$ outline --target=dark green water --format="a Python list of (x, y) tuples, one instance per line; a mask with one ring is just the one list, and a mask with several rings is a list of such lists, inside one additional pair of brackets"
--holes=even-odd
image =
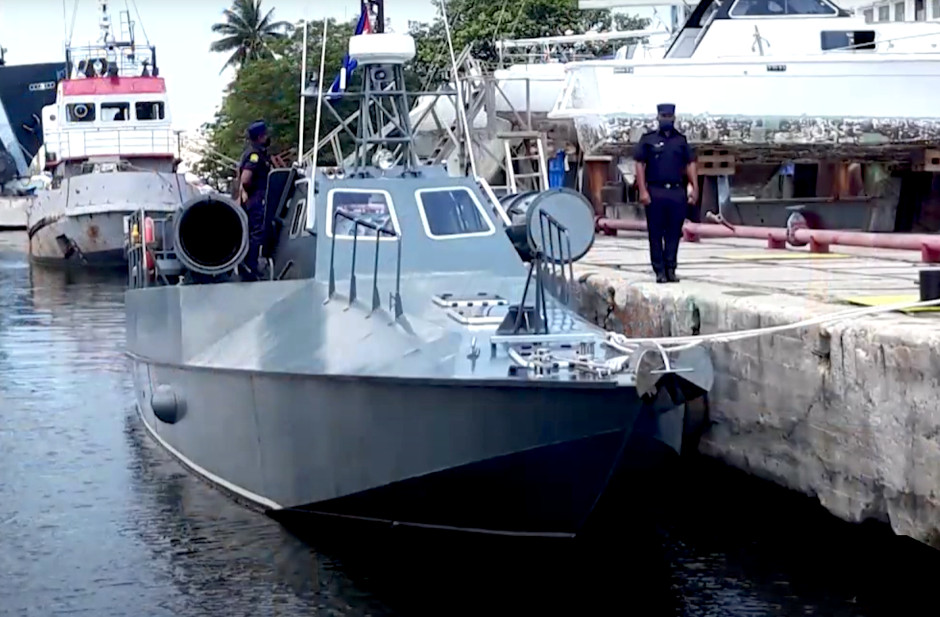
[(589, 615), (892, 615), (933, 612), (932, 586), (940, 571), (935, 555), (891, 536), (834, 521), (807, 502), (704, 461), (688, 461), (657, 503), (636, 502), (625, 493), (608, 516), (614, 525), (602, 541), (572, 548), (441, 543), (420, 537), (377, 538), (350, 530), (325, 529), (300, 538), (265, 516), (243, 509), (193, 477), (146, 437), (134, 413), (123, 350), (123, 278), (30, 269), (23, 253), (24, 235), (0, 233), (0, 615), (162, 616), (552, 614)]

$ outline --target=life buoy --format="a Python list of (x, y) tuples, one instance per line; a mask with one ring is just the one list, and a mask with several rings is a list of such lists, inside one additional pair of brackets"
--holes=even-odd
[(76, 104), (73, 108), (73, 113), (77, 119), (84, 119), (88, 114), (89, 108), (84, 104)]

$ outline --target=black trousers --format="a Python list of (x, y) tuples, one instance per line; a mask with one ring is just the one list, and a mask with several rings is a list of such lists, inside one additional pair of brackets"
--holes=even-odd
[(245, 205), (249, 226), (249, 235), (248, 252), (242, 264), (249, 270), (245, 280), (257, 280), (259, 265), (258, 263), (261, 246), (264, 238), (264, 211), (263, 196), (260, 192), (257, 195), (250, 197)]
[(674, 271), (677, 267), (677, 254), (683, 226), (688, 210), (686, 189), (682, 186), (669, 188), (650, 186), (649, 191), (651, 202), (646, 208), (646, 214), (650, 248), (650, 259), (653, 270), (658, 274), (663, 274), (668, 271)]

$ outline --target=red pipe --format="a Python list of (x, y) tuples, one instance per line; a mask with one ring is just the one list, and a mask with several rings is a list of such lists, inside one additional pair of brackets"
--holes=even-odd
[[(875, 233), (855, 231), (794, 229), (791, 244), (798, 246), (809, 244), (811, 252), (827, 253), (830, 245), (920, 251), (923, 262), (934, 263), (940, 262), (940, 235), (905, 233)], [(696, 242), (701, 238), (744, 238), (766, 240), (770, 249), (785, 249), (789, 241), (787, 229), (736, 225), (732, 227), (714, 224), (695, 223), (687, 221), (682, 228), (685, 241)], [(597, 218), (596, 230), (613, 236), (617, 230), (646, 231), (646, 222), (642, 220)]]

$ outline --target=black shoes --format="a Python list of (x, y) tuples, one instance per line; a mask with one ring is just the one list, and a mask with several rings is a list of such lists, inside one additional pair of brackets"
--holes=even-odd
[(676, 275), (674, 270), (670, 270), (664, 273), (656, 273), (656, 283), (679, 282), (679, 279)]

